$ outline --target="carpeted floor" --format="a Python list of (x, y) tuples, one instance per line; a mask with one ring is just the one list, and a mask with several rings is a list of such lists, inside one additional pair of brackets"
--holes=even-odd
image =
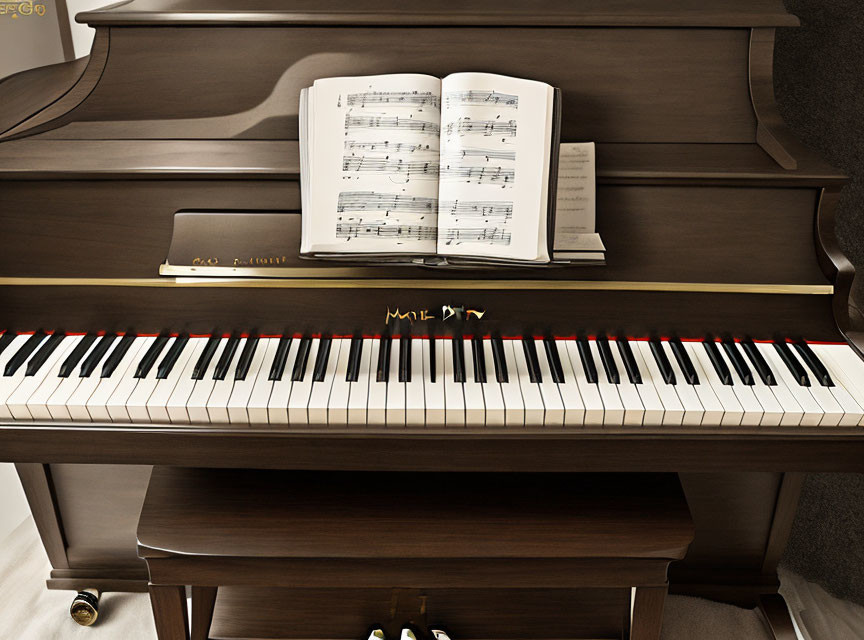
[[(837, 212), (837, 233), (845, 253), (859, 269), (864, 269), (864, 2), (860, 0), (785, 0), (786, 8), (801, 18), (801, 28), (778, 29), (775, 53), (775, 92), (781, 114), (794, 134), (851, 177), (850, 184), (844, 188)], [(785, 565), (837, 595), (864, 604), (864, 476), (848, 474), (819, 474), (807, 479), (790, 543), (784, 559)]]

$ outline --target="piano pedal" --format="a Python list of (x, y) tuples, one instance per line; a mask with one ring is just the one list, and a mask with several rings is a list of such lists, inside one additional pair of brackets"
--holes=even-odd
[(70, 615), (75, 622), (82, 626), (90, 626), (94, 624), (98, 618), (100, 595), (100, 591), (96, 589), (84, 589), (77, 594), (70, 608)]

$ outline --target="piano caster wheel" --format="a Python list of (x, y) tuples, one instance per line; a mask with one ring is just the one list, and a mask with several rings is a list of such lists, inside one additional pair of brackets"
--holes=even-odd
[(100, 593), (98, 589), (85, 589), (77, 594), (70, 608), (70, 615), (75, 622), (82, 626), (92, 626), (96, 621), (98, 616)]

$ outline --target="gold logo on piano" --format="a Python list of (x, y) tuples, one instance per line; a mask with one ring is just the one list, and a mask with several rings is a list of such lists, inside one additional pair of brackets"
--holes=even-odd
[(288, 263), (288, 257), (283, 255), (284, 256), (259, 256), (247, 258), (234, 258), (233, 262), (233, 266), (237, 267), (256, 266), (280, 266)]
[(24, 0), (19, 2), (0, 2), (0, 15), (11, 15), (11, 19), (16, 19), (20, 16), (29, 16), (33, 15), (40, 16), (45, 16), (47, 8), (45, 4), (36, 4), (31, 0)]
[(393, 312), (388, 306), (385, 318), (385, 324), (389, 324), (391, 320), (401, 321), (406, 320), (412, 324), (416, 321), (423, 321), (435, 319), (440, 319), (444, 321), (452, 319), (468, 321), (473, 318), (482, 319), (486, 312), (485, 310), (471, 309), (461, 306), (442, 305), (440, 316), (433, 315), (429, 309), (411, 310), (402, 313), (398, 307)]

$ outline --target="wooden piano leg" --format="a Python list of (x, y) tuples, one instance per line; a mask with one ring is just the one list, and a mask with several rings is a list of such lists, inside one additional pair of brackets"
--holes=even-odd
[(199, 587), (193, 586), (191, 592), (192, 600), (192, 619), (191, 640), (208, 640), (215, 604), (217, 593), (217, 587)]
[(775, 640), (796, 640), (797, 636), (795, 632), (794, 627), (790, 613), (783, 597), (779, 594), (768, 594), (760, 597), (759, 602), (759, 608), (765, 617), (769, 628)]
[(185, 593), (185, 587), (173, 585), (169, 586), (155, 585), (150, 584), (149, 589), (151, 602), (158, 640), (189, 640), (188, 614)]
[(659, 640), (661, 631), (665, 599), (668, 587), (636, 587), (635, 593), (630, 635), (630, 640)]

